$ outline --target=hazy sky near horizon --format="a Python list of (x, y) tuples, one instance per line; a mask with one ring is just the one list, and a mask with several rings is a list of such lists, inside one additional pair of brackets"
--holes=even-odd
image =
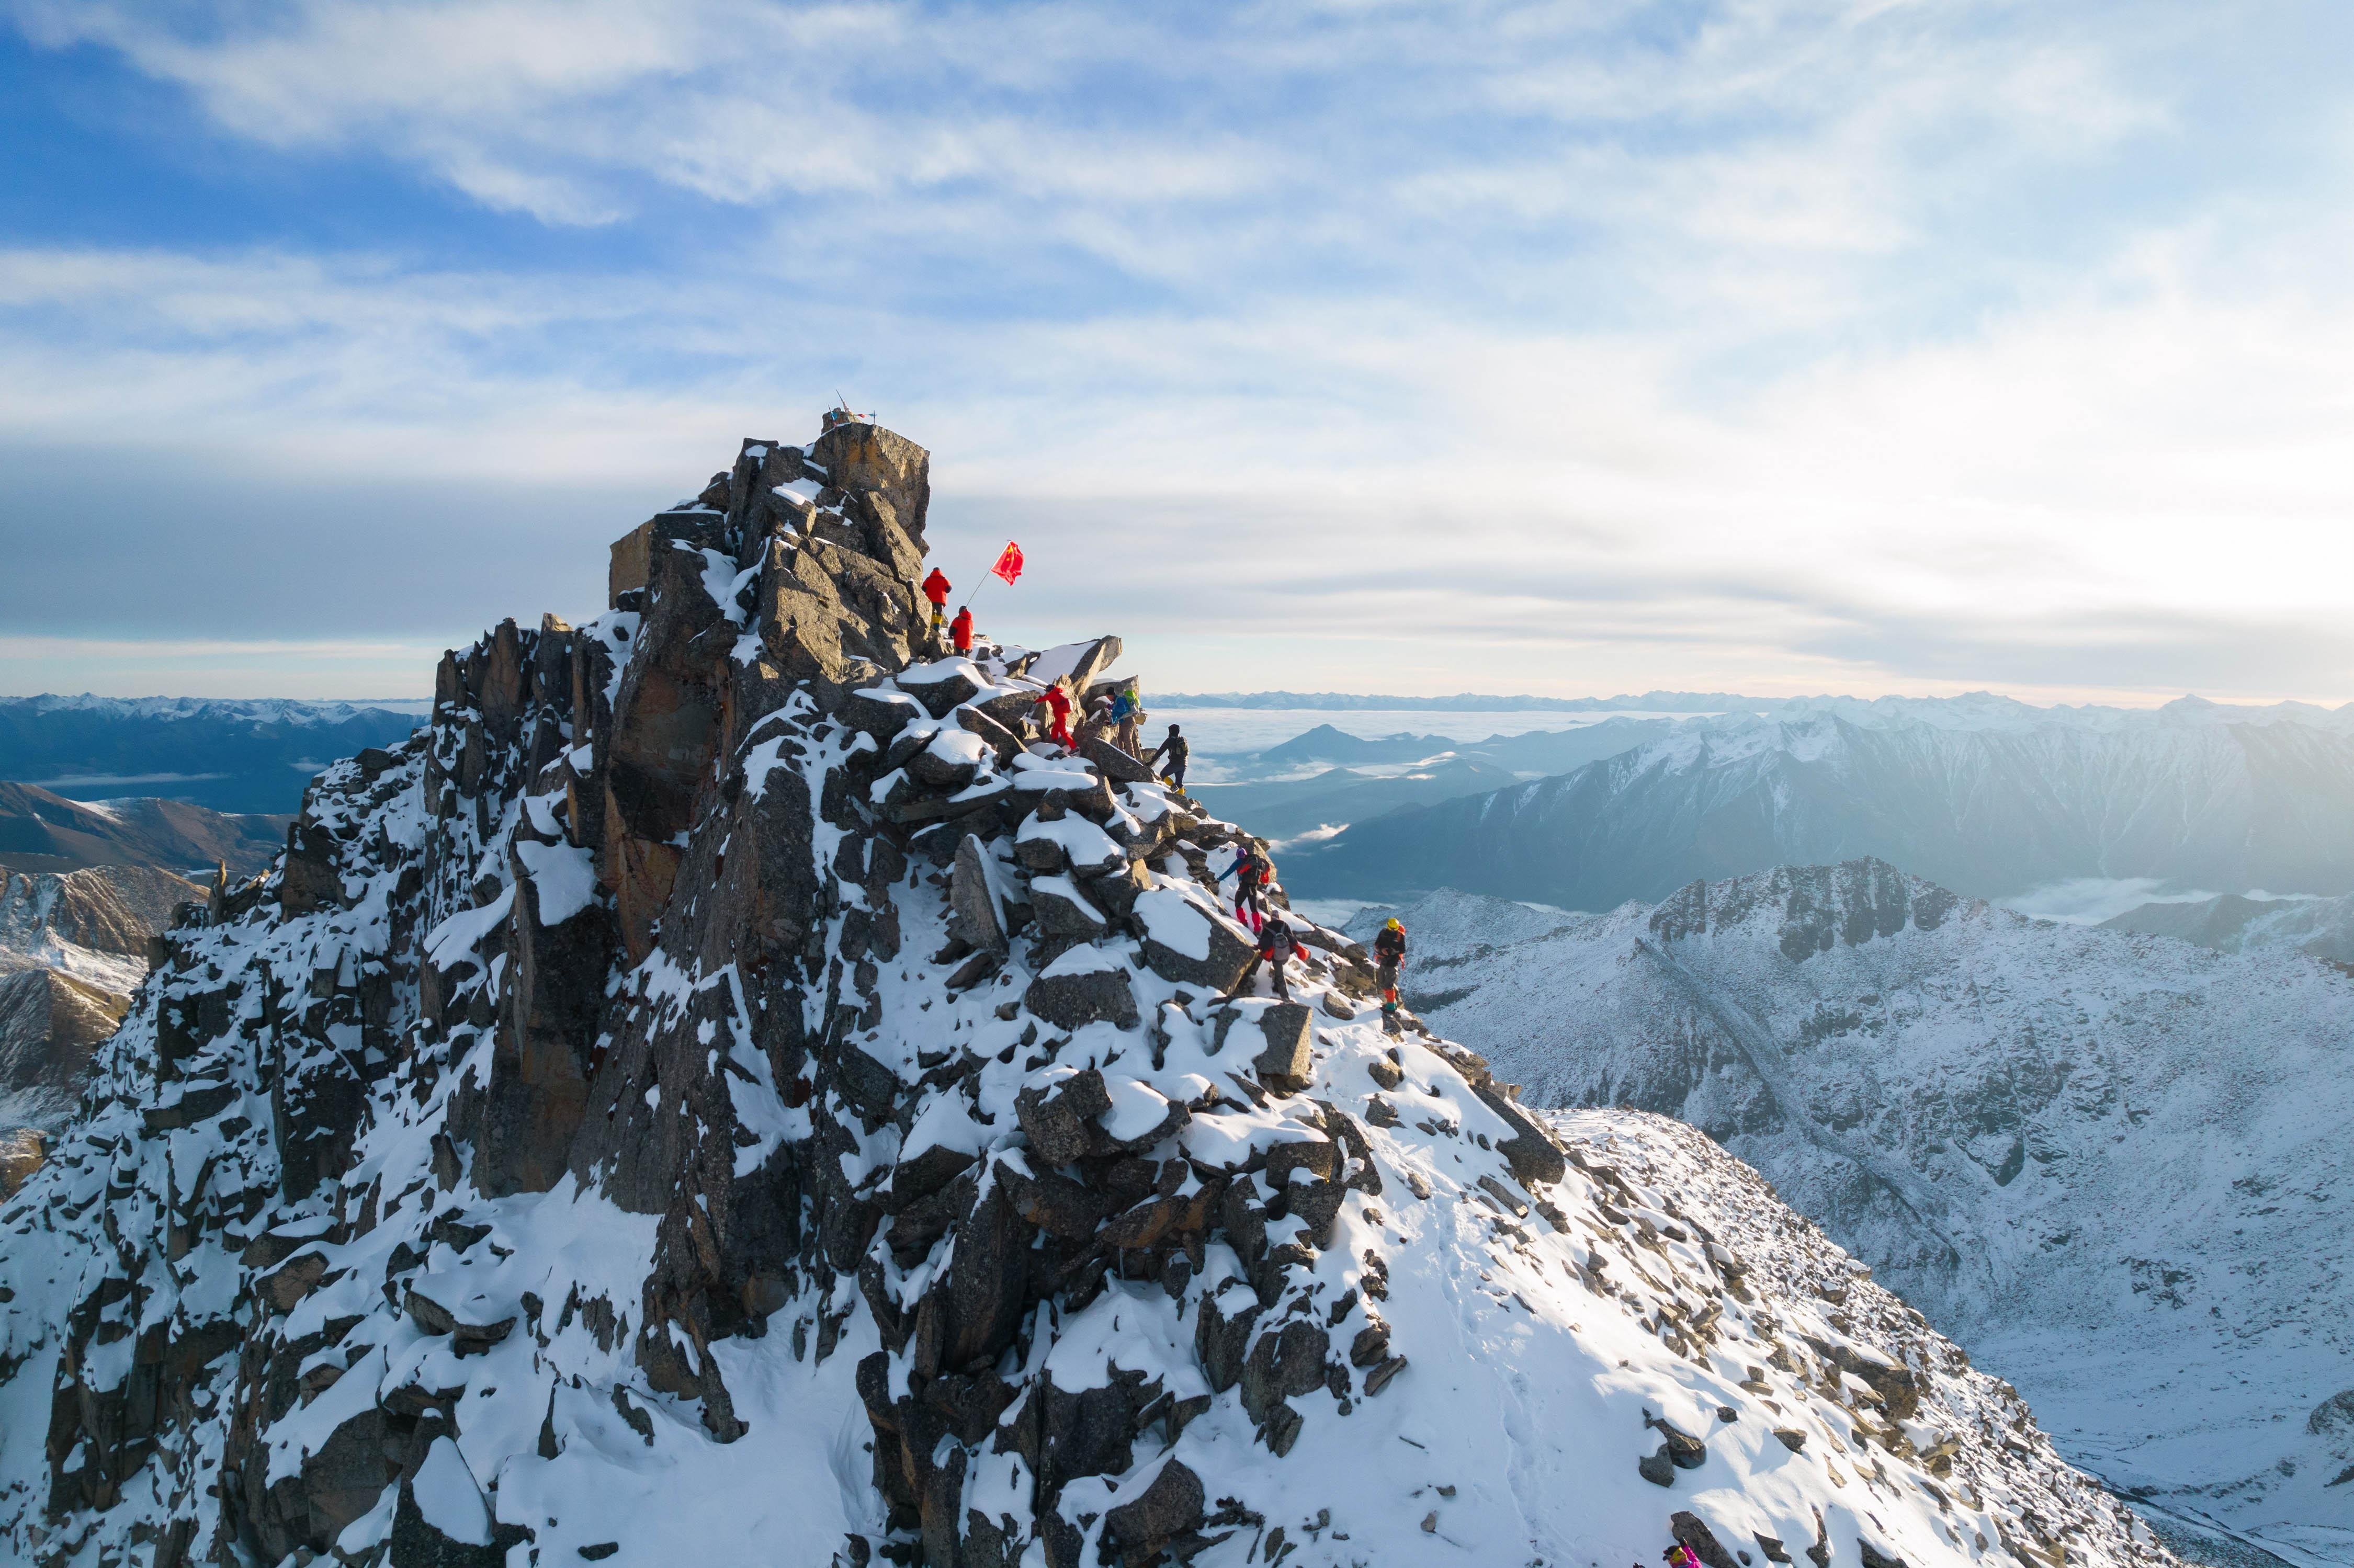
[(2354, 696), (2354, 8), (2341, 5), (1728, 0), (1717, 4), (790, 6), (740, 0), (0, 1), (0, 692), (358, 696), (421, 694), (439, 650), (501, 616), (598, 611), (607, 541), (729, 461), (742, 435), (807, 440), (836, 390), (933, 450), (935, 559), (967, 578), (1017, 536), (1032, 576), (981, 600), (983, 625), (1025, 642), (1116, 630), (1162, 689), (1933, 694), (1986, 686), (2037, 700)]

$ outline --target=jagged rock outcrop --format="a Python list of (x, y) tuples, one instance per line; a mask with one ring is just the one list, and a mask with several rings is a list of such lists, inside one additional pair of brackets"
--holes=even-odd
[[(1238, 835), (1179, 795), (1018, 734), (1042, 678), (1098, 679), (1117, 641), (927, 660), (909, 646), (928, 491), (926, 454), (894, 434), (853, 424), (805, 450), (748, 441), (733, 469), (616, 547), (610, 609), (586, 626), (507, 624), (441, 664), (429, 730), (320, 776), (271, 877), (183, 918), (55, 1156), (1, 1213), (0, 1399), (45, 1416), (46, 1442), (0, 1441), (0, 1538), (24, 1561), (461, 1563), (755, 1558), (961, 1568), (1280, 1560), (1305, 1543), (1370, 1562), (1442, 1540), (1481, 1559), (1586, 1542), (1639, 1554), (1669, 1529), (1634, 1463), (1654, 1421), (1747, 1413), (1704, 1462), (1751, 1484), (1673, 1499), (1723, 1540), (1748, 1527), (1835, 1552), (1961, 1563), (2026, 1507), (2091, 1562), (2159, 1561), (2114, 1506), (2012, 1471), (1974, 1428), (1953, 1440), (2006, 1489), (1931, 1494), (1896, 1435), (1839, 1425), (1872, 1460), (1817, 1461), (1769, 1438), (1765, 1396), (1731, 1385), (1705, 1349), (1789, 1344), (1673, 1202), (1575, 1166), (1475, 1054), (1383, 1033), (1354, 944), (1316, 929), (1291, 1001), (1219, 996), (1248, 947), (1214, 888)], [(1916, 1370), (1916, 1415), (1984, 1391), (1946, 1365)], [(1593, 1471), (1561, 1457), (1599, 1447), (1624, 1460)], [(1828, 1336), (1808, 1376), (1849, 1364)]]

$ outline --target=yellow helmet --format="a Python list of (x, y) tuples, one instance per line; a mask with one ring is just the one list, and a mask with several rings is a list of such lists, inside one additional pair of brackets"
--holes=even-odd
[(1402, 923), (1397, 917), (1391, 917), (1385, 923), (1385, 929), (1403, 930)]

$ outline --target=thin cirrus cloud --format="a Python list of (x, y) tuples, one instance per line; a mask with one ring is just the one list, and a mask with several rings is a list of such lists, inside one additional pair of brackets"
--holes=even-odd
[[(1174, 15), (1119, 6), (788, 6), (739, 0), (133, 5), (18, 0), (12, 14), (32, 72), (89, 73), (150, 111), (111, 143), (121, 209), (107, 238), (37, 214), (0, 238), (0, 448), (8, 451), (0, 619), (40, 644), (0, 647), (0, 684), (58, 684), (80, 641), (111, 689), (408, 694), (428, 678), (414, 652), (503, 614), (593, 611), (602, 541), (726, 461), (737, 435), (802, 436), (838, 387), (936, 452), (935, 547), (952, 571), (1019, 534), (1034, 567), (996, 612), (1026, 639), (1119, 628), (1161, 685), (1386, 689), (1943, 691), (1991, 683), (2039, 698), (2344, 697), (2354, 652), (2328, 585), (2346, 580), (2354, 473), (2342, 460), (2354, 327), (2338, 207), (2354, 154), (2345, 89), (2313, 64), (2349, 24), (2319, 5), (2236, 22), (2201, 7), (1808, 3), (1235, 6)], [(102, 495), (93, 552), (40, 520)]]

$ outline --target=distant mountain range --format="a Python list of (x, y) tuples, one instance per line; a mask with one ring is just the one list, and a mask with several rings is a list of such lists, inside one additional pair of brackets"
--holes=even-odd
[(1723, 694), (1659, 693), (1607, 698), (1570, 698), (1462, 694), (1447, 696), (1278, 692), (1209, 694), (1152, 694), (1150, 703), (1155, 708), (1225, 708), (1325, 711), (1580, 712), (1721, 712), (1734, 708), (1757, 710), (1761, 701)]
[(426, 703), (374, 705), (332, 703), (157, 698), (127, 699), (47, 695), (0, 699), (0, 777), (81, 800), (151, 796), (189, 801), (218, 811), (293, 813), (310, 778), (328, 762), (365, 747), (398, 744), (424, 720)]
[(2280, 948), (2345, 965), (2354, 965), (2354, 897), (2254, 899), (2236, 895), (2225, 895), (2204, 900), (2146, 904), (2104, 922), (2104, 928), (2170, 937), (2223, 952), (2249, 952)]
[(47, 790), (21, 784), (0, 784), (0, 866), (21, 872), (61, 873), (101, 865), (155, 866), (191, 875), (202, 874), (217, 862), (227, 861), (231, 874), (241, 877), (261, 870), (283, 845), (289, 814), (225, 814), (183, 801), (148, 797), (90, 804), (74, 801)]
[[(406, 738), (417, 719), (409, 714), (337, 704), (46, 697), (0, 700), (0, 770), (52, 783), (0, 782), (0, 1128), (59, 1126), (76, 1103), (90, 1051), (112, 1033), (147, 971), (149, 938), (164, 927), (176, 904), (203, 896), (217, 862), (239, 881), (263, 869), (283, 846), (287, 826), (313, 770), (354, 746)], [(245, 808), (224, 812), (200, 800)]]
[(1450, 759), (1475, 762), (1520, 779), (1565, 772), (1599, 758), (1617, 755), (1670, 734), (1685, 720), (1616, 717), (1568, 729), (1543, 729), (1473, 741), (1455, 741), (1443, 736), (1404, 734), (1359, 738), (1327, 723), (1246, 758), (1222, 759), (1245, 778), (1281, 779), (1319, 764), (1363, 767), (1435, 764)]
[(2331, 1414), (2354, 1407), (2354, 978), (2288, 949), (2225, 956), (2165, 938), (2031, 920), (1868, 860), (1691, 884), (1659, 903), (1577, 915), (1447, 891), (1399, 910), (1413, 941), (1405, 993), (1437, 1030), (1482, 1052), (1531, 1105), (1627, 1107), (1669, 1113), (1711, 1134), (2034, 1403), (2071, 1452), (2137, 1495), (2256, 1534), (2297, 1563), (2338, 1561), (2354, 1532), (2354, 1424)]
[(1394, 811), (1492, 790), (1525, 779), (1566, 771), (1597, 758), (1618, 754), (1670, 733), (1680, 720), (1614, 718), (1572, 729), (1542, 730), (1472, 742), (1409, 734), (1359, 738), (1327, 724), (1254, 755), (1216, 759), (1234, 782), (1194, 784), (1194, 794), (1215, 812), (1261, 836), (1280, 842), (1330, 832)]
[(2096, 725), (2141, 722), (2158, 713), (2203, 712), (2215, 722), (2290, 722), (2354, 726), (2354, 702), (2334, 708), (2297, 702), (2229, 705), (2186, 694), (2161, 708), (2134, 708), (2093, 705), (2041, 707), (1997, 694), (1978, 692), (1946, 697), (1890, 696), (1865, 698), (1831, 694), (1762, 697), (1734, 694), (1653, 691), (1639, 694), (1570, 698), (1469, 694), (1439, 696), (1278, 692), (1150, 694), (1150, 706), (1176, 708), (1224, 708), (1279, 711), (1589, 712), (1705, 715), (1735, 714), (1761, 715), (1819, 711), (1886, 717), (1911, 716), (1933, 722), (1975, 727), (1989, 724), (2041, 722), (2052, 719)]
[(1434, 762), (1376, 773), (1341, 768), (1320, 769), (1308, 778), (1267, 782), (1192, 786), (1192, 793), (1212, 811), (1269, 841), (1287, 842), (1408, 807), (1416, 807), (1491, 789), (1514, 782), (1513, 773), (1459, 757), (1445, 756)]
[(2342, 895), (2354, 887), (2354, 714), (2296, 705), (2234, 709), (2186, 698), (2157, 710), (2034, 708), (2000, 699), (1828, 701), (1763, 717), (1744, 715), (1684, 722), (1638, 747), (1554, 777), (1359, 821), (1326, 842), (1297, 848), (1285, 867), (1293, 892), (1320, 896), (1393, 896), (1443, 886), (1589, 910), (1658, 898), (1691, 879), (1736, 875), (1774, 865), (1877, 855), (1972, 895), (1999, 898), (2067, 878), (2142, 878), (2188, 887)]

